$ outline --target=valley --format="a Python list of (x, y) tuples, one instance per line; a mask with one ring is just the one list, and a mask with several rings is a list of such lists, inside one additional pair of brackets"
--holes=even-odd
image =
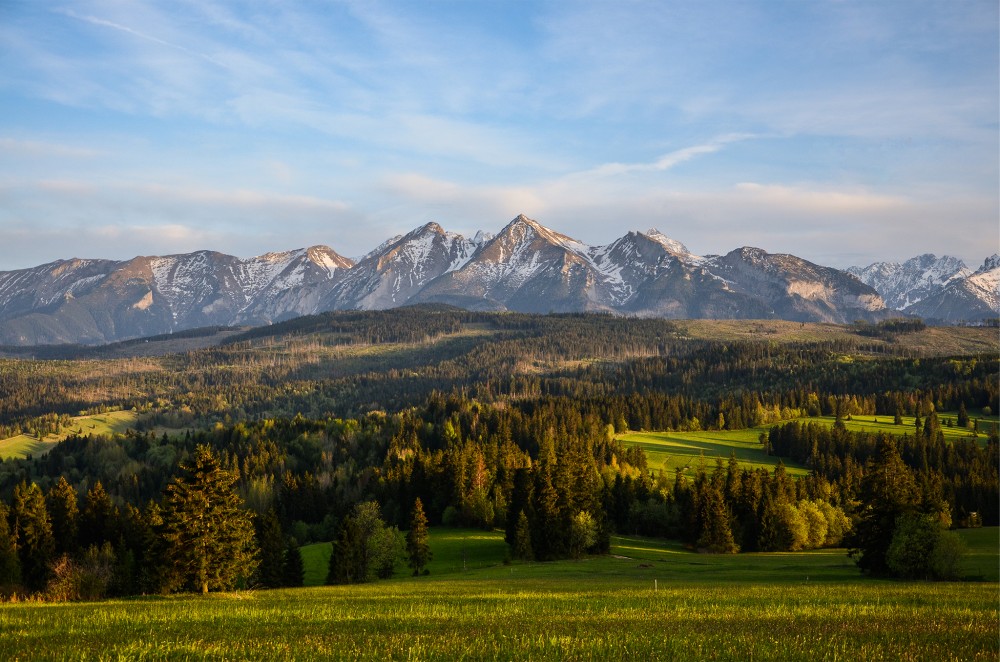
[[(220, 655), (299, 657), (307, 650), (347, 651), (352, 658), (393, 657), (417, 645), (423, 657), (557, 655), (588, 659), (636, 653), (694, 660), (710, 648), (719, 659), (735, 659), (751, 649), (763, 660), (838, 655), (928, 656), (951, 649), (972, 660), (994, 655), (996, 527), (1000, 523), (999, 354), (992, 328), (936, 327), (900, 320), (838, 324), (781, 321), (627, 319), (610, 315), (477, 312), (430, 304), (380, 311), (337, 311), (255, 328), (212, 328), (103, 346), (9, 348), (0, 371), (0, 596), (0, 613), (28, 637), (0, 635), (0, 653), (52, 658), (70, 635), (111, 656)], [(175, 495), (200, 475), (223, 475), (221, 499), (239, 503), (226, 551), (239, 546), (245, 559), (235, 566), (218, 557), (218, 579), (197, 580), (172, 558), (171, 530), (188, 519)], [(418, 503), (429, 530), (426, 576), (407, 568)], [(75, 610), (78, 599), (95, 601), (72, 634), (51, 622), (53, 609)], [(865, 529), (886, 506), (901, 523), (881, 542)], [(896, 549), (913, 534), (932, 550), (918, 566)], [(50, 548), (30, 542), (33, 513), (44, 513)], [(780, 638), (759, 638), (761, 617), (788, 620)], [(319, 632), (307, 613), (341, 625)], [(233, 641), (253, 618), (257, 635)], [(875, 636), (868, 631), (873, 617), (886, 624)], [(919, 634), (933, 616), (934, 634)]]

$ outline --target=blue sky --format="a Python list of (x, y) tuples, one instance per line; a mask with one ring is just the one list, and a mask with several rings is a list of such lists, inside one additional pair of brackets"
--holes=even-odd
[(496, 231), (519, 212), (592, 245), (606, 244), (630, 230), (655, 227), (703, 255), (751, 245), (839, 267), (930, 252), (960, 256), (974, 268), (1000, 247), (1000, 175), (998, 2), (982, 1), (478, 2), (229, 2), (174, 0), (166, 2), (2, 0), (0, 18), (0, 269), (21, 268), (69, 256), (120, 258), (207, 248), (244, 256), (317, 244), (357, 257), (392, 236), (433, 220), (454, 232)]

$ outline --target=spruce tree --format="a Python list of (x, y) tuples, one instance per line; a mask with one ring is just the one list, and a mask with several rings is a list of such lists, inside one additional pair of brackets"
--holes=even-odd
[(44, 588), (51, 573), (51, 566), (56, 556), (51, 524), (42, 491), (37, 484), (21, 482), (14, 490), (14, 519), (22, 578), (28, 590), (40, 590)]
[(235, 475), (221, 467), (219, 461), (208, 446), (198, 445), (189, 464), (182, 465), (183, 475), (176, 477), (167, 488), (163, 509), (162, 535), (166, 544), (165, 560), (188, 587), (208, 593), (210, 589), (229, 589), (252, 576), (258, 565), (258, 555), (251, 515), (234, 489)]
[(17, 550), (16, 538), (9, 525), (10, 509), (0, 500), (0, 596), (5, 595), (19, 585), (21, 580), (20, 565)]
[(80, 547), (84, 549), (93, 545), (99, 547), (108, 542), (115, 546), (119, 545), (121, 536), (121, 520), (119, 511), (104, 488), (99, 479), (87, 493), (85, 505), (80, 517)]
[(904, 515), (916, 512), (920, 497), (916, 482), (911, 471), (904, 462), (893, 438), (882, 437), (877, 458), (869, 464), (860, 486), (860, 507), (854, 528), (848, 540), (851, 555), (861, 570), (873, 575), (887, 575), (890, 570), (887, 557), (898, 519)]
[(60, 476), (58, 483), (51, 487), (46, 497), (46, 503), (50, 515), (57, 554), (67, 553), (74, 554), (78, 548), (79, 512), (76, 490), (68, 482), (64, 476)]
[(734, 553), (738, 551), (731, 529), (729, 513), (722, 493), (712, 484), (705, 484), (699, 503), (701, 509), (700, 518), (702, 528), (697, 543), (698, 547), (714, 553)]
[(956, 424), (957, 422), (958, 427), (964, 428), (968, 428), (970, 420), (967, 411), (966, 407), (964, 402), (961, 402), (959, 407)]
[(289, 542), (284, 554), (282, 573), (282, 585), (288, 587), (299, 587), (303, 586), (304, 580), (304, 564), (300, 549), (293, 539)]
[(433, 556), (429, 546), (429, 539), (426, 516), (424, 511), (422, 502), (419, 497), (415, 500), (410, 520), (410, 528), (406, 536), (406, 544), (409, 567), (413, 570), (413, 576), (419, 575)]
[(523, 510), (518, 513), (513, 553), (514, 557), (521, 560), (528, 561), (533, 560), (533, 553), (531, 537), (531, 527), (527, 516)]
[(256, 518), (256, 530), (257, 540), (260, 551), (260, 563), (258, 567), (258, 578), (261, 585), (268, 588), (276, 588), (283, 585), (283, 573), (286, 547), (280, 524), (276, 514), (273, 509)]

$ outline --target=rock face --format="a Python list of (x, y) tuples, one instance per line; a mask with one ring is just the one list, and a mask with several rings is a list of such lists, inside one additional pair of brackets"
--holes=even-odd
[(926, 254), (912, 258), (901, 264), (880, 262), (864, 267), (852, 267), (846, 270), (879, 292), (889, 307), (932, 321), (947, 322), (976, 321), (996, 317), (1000, 310), (1000, 256), (995, 254), (987, 259), (977, 271), (973, 272), (958, 258)]
[(517, 216), (495, 236), (479, 233), (470, 240), (431, 223), (388, 241), (355, 262), (322, 245), (245, 259), (208, 251), (161, 257), (138, 257), (128, 261), (64, 260), (30, 269), (0, 273), (0, 344), (102, 343), (205, 326), (258, 325), (322, 311), (344, 309), (383, 309), (409, 304), (439, 302), (472, 309), (554, 312), (600, 311), (617, 314), (679, 318), (781, 318), (806, 321), (849, 322), (859, 318), (873, 320), (890, 314), (878, 292), (853, 276), (788, 255), (773, 255), (756, 248), (737, 249), (724, 256), (701, 257), (656, 230), (633, 231), (605, 246), (591, 247), (522, 216)]
[(31, 269), (0, 273), (0, 344), (100, 343), (205, 326), (244, 324), (258, 325), (315, 311), (322, 291), (338, 280), (354, 264), (323, 245), (310, 248), (243, 259), (208, 251), (160, 257), (139, 257), (123, 262), (100, 260), (63, 260)]

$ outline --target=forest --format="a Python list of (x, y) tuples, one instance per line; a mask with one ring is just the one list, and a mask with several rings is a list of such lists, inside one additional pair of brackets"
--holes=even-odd
[[(61, 431), (69, 436), (43, 455), (0, 462), (0, 591), (79, 597), (300, 584), (298, 545), (321, 541), (334, 544), (330, 582), (364, 581), (386, 575), (415, 521), (504, 530), (511, 560), (551, 560), (606, 552), (613, 532), (673, 538), (707, 554), (848, 547), (866, 574), (948, 578), (954, 570), (953, 528), (999, 524), (998, 443), (992, 414), (1000, 410), (997, 351), (927, 352), (919, 336), (938, 332), (916, 323), (803, 330), (749, 323), (742, 337), (709, 337), (682, 322), (587, 315), (533, 316), (416, 308), (382, 312), (329, 314), (228, 335), (221, 343), (180, 353), (135, 353), (156, 341), (101, 348), (62, 348), (59, 358), (0, 360), (0, 437)], [(693, 479), (649, 468), (641, 450), (624, 446), (616, 437), (629, 430), (734, 430), (770, 425), (760, 441), (770, 453), (810, 467), (805, 478), (729, 462), (699, 463)], [(140, 424), (123, 435), (87, 435), (71, 416), (111, 408), (140, 412)], [(899, 436), (850, 431), (841, 422), (859, 414), (918, 419), (911, 433)], [(205, 503), (225, 504), (210, 535), (182, 527)], [(941, 425), (990, 429), (990, 436), (944, 440)], [(199, 534), (199, 548), (237, 550), (224, 560), (184, 555)], [(955, 329), (956, 338), (974, 347), (975, 330)], [(837, 418), (832, 427), (809, 421), (822, 415)]]

